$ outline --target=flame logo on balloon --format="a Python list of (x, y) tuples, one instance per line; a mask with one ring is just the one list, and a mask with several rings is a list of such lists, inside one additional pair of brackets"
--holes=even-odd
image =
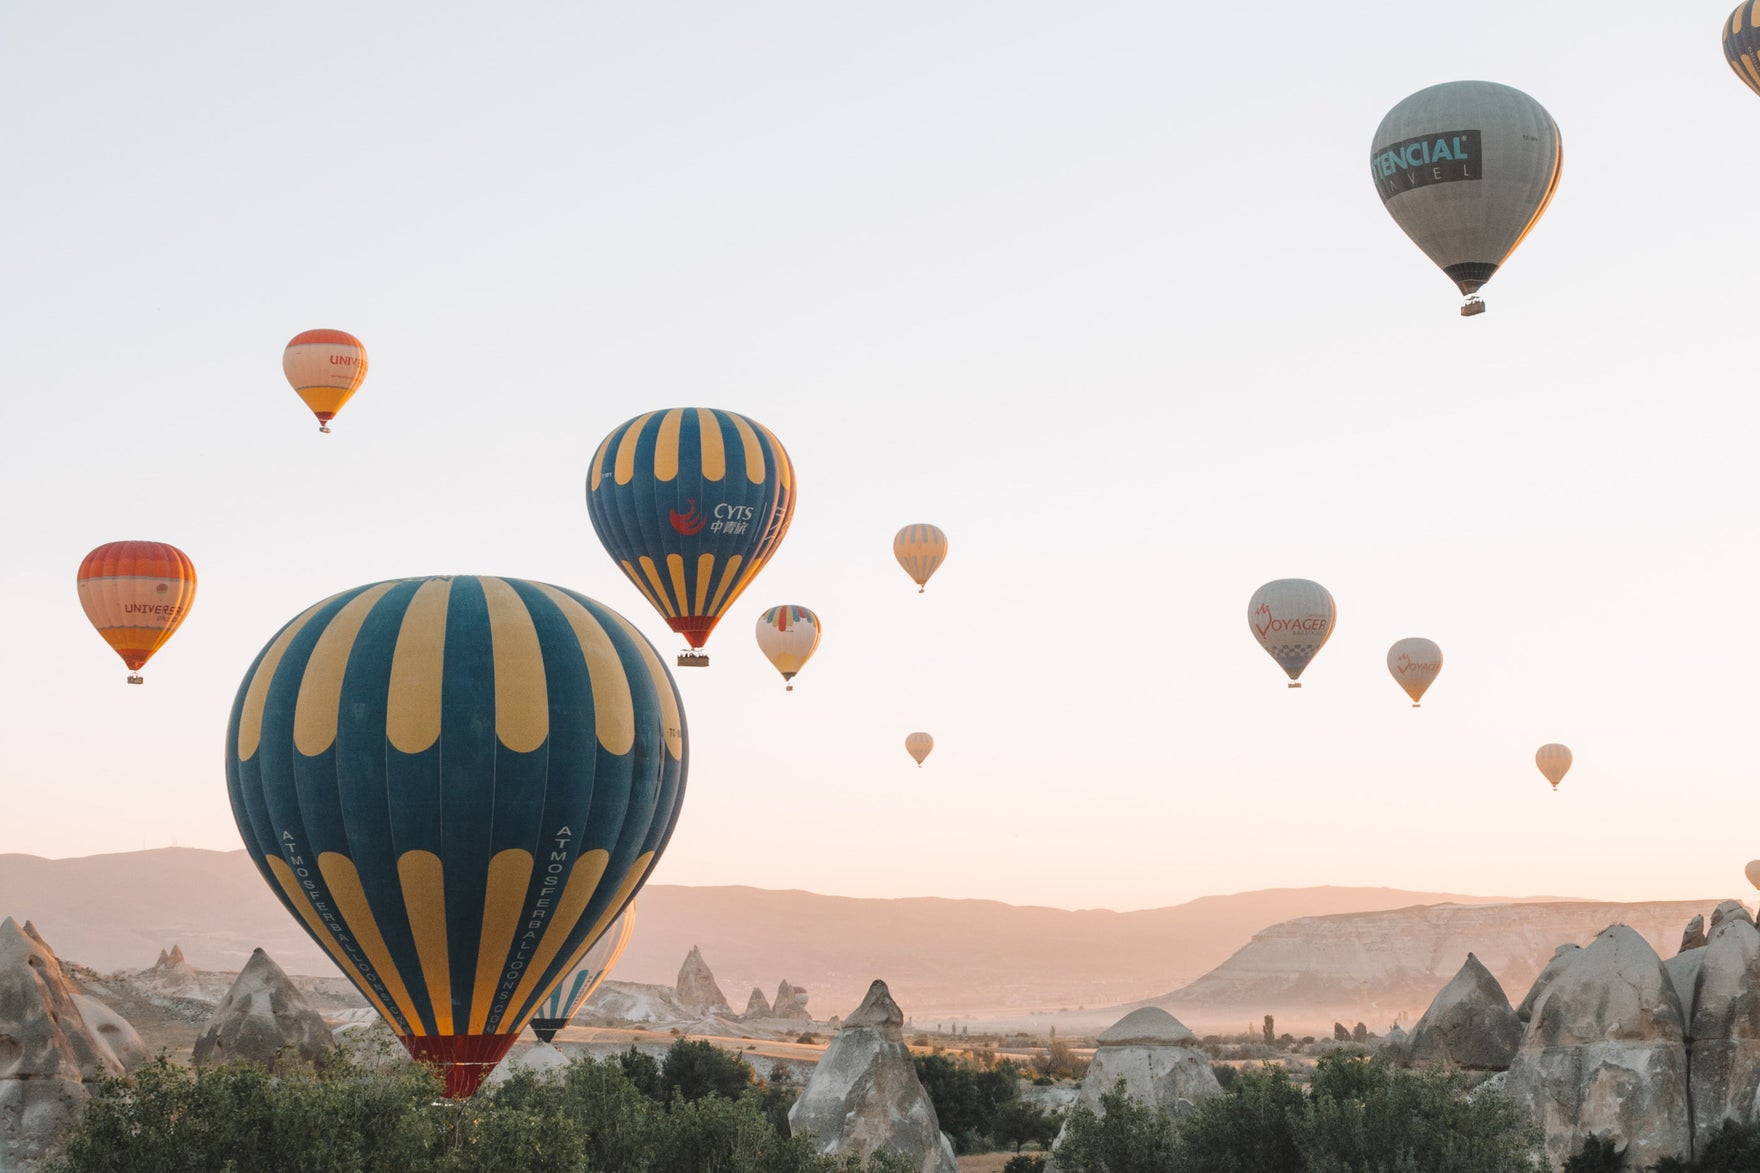
[(687, 501), (688, 513), (682, 514), (675, 510), (669, 510), (669, 520), (672, 527), (681, 535), (690, 536), (698, 534), (707, 524), (707, 518), (699, 513), (694, 498)]

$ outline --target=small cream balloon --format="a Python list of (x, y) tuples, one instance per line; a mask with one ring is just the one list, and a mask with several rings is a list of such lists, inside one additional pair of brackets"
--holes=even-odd
[(910, 756), (914, 759), (920, 768), (934, 746), (934, 739), (927, 732), (912, 732), (905, 738), (905, 747)]
[(768, 609), (758, 618), (755, 633), (759, 648), (788, 683), (784, 691), (793, 691), (792, 680), (818, 647), (822, 634), (822, 625), (817, 615), (808, 608), (797, 605), (783, 605)]
[(895, 557), (901, 566), (919, 587), (919, 593), (923, 593), (927, 582), (946, 559), (949, 547), (948, 539), (943, 531), (934, 525), (923, 523), (913, 523), (900, 529), (895, 536), (893, 547)]
[(1396, 681), (1411, 699), (1413, 708), (1421, 707), (1421, 698), (1440, 673), (1443, 660), (1441, 649), (1431, 640), (1419, 637), (1410, 637), (1394, 642), (1387, 654), (1387, 666)]
[(1535, 759), (1537, 767), (1550, 783), (1554, 792), (1571, 767), (1573, 759), (1572, 754), (1568, 747), (1557, 743), (1550, 743), (1540, 747), (1536, 752)]

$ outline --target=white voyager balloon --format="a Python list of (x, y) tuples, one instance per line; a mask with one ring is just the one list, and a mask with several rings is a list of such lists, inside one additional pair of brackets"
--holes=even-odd
[(1248, 619), (1254, 637), (1290, 678), (1289, 688), (1300, 688), (1299, 676), (1331, 636), (1335, 623), (1336, 607), (1331, 594), (1318, 583), (1301, 579), (1282, 579), (1266, 583), (1255, 592), (1249, 602)]
[(1387, 666), (1396, 681), (1411, 699), (1413, 708), (1420, 707), (1421, 698), (1440, 673), (1443, 660), (1441, 649), (1434, 641), (1419, 637), (1410, 637), (1394, 642), (1387, 654)]

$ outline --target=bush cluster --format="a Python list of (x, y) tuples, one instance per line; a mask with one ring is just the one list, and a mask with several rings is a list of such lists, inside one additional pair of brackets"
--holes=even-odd
[(1208, 1099), (1178, 1121), (1127, 1097), (1122, 1081), (1102, 1097), (1103, 1116), (1079, 1104), (1071, 1111), (1056, 1161), (1062, 1173), (1491, 1173), (1535, 1173), (1542, 1168), (1533, 1158), (1540, 1136), (1506, 1097), (1486, 1092), (1469, 1097), (1461, 1074), (1439, 1070), (1403, 1071), (1385, 1062), (1334, 1054), (1320, 1059), (1305, 1093), (1280, 1066), (1241, 1070), (1224, 1093)]
[(343, 1055), (313, 1071), (278, 1077), (248, 1065), (192, 1070), (160, 1060), (128, 1078), (101, 1082), (54, 1169), (55, 1173), (607, 1173), (865, 1173), (914, 1173), (912, 1163), (884, 1150), (868, 1161), (820, 1156), (809, 1141), (786, 1134), (786, 1111), (798, 1093), (785, 1068), (762, 1082), (740, 1058), (704, 1043), (680, 1039), (661, 1060), (634, 1049), (602, 1060), (580, 1057), (554, 1078), (522, 1072), (462, 1103), (443, 1102), (438, 1081), (420, 1067), (372, 1070)]
[(912, 1056), (917, 1074), (934, 1105), (941, 1129), (951, 1137), (957, 1153), (991, 1152), (1006, 1147), (1018, 1152), (1024, 1143), (1051, 1144), (1061, 1123), (1061, 1115), (1050, 1115), (1018, 1098), (1022, 1072), (1012, 1061), (972, 1061), (937, 1052)]

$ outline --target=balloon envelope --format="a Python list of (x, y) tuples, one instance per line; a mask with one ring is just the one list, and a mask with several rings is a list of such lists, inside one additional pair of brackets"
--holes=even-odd
[(1419, 637), (1410, 637), (1394, 642), (1387, 654), (1387, 666), (1396, 681), (1411, 699), (1414, 707), (1418, 707), (1422, 697), (1441, 671), (1443, 659), (1441, 649), (1433, 641)]
[(722, 616), (772, 556), (792, 520), (796, 488), (792, 465), (780, 442), (759, 423), (737, 413), (705, 408), (677, 408), (644, 414), (614, 429), (599, 446), (589, 469), (586, 496), (592, 525), (608, 553), (666, 622), (694, 648), (701, 648)]
[(558, 1032), (564, 1028), (612, 971), (632, 936), (636, 919), (636, 904), (632, 902), (606, 932), (591, 947), (575, 970), (564, 978), (541, 1003), (530, 1022), (534, 1034), (544, 1043), (551, 1043)]
[(86, 616), (104, 640), (131, 670), (129, 683), (142, 683), (138, 671), (174, 634), (186, 618), (196, 594), (197, 576), (191, 560), (179, 548), (163, 542), (135, 540), (106, 543), (90, 552), (81, 563), (76, 578), (79, 599)]
[(1336, 608), (1331, 594), (1317, 583), (1302, 579), (1281, 579), (1264, 584), (1250, 598), (1248, 612), (1249, 625), (1256, 640), (1287, 674), (1293, 688), (1308, 664), (1329, 639), (1335, 626)]
[(367, 353), (359, 339), (343, 331), (322, 329), (306, 331), (295, 336), (284, 350), (283, 365), (286, 378), (319, 421), (321, 431), (329, 432), (328, 424), (359, 388), (367, 373)]
[(905, 747), (907, 751), (920, 767), (933, 748), (934, 742), (932, 736), (925, 732), (912, 732), (905, 738)]
[(1744, 869), (1744, 874), (1748, 880), (1756, 889), (1760, 889), (1760, 860), (1752, 860), (1747, 863)]
[(901, 566), (918, 586), (921, 593), (929, 580), (946, 558), (949, 546), (945, 533), (937, 527), (923, 522), (904, 526), (895, 536), (893, 547), (895, 557)]
[(393, 580), (356, 588), (317, 603), (283, 627), (256, 658), (238, 690), (226, 736), (226, 770), (232, 810), (245, 847), (273, 892), (382, 1015), (414, 1056), (441, 1069), (449, 1097), (467, 1097), (504, 1054), (541, 1003), (626, 908), (666, 846), (683, 800), (689, 746), (680, 699), (669, 672), (650, 644), (618, 613), (567, 589), (514, 579), (459, 576)]
[(1755, 93), (1760, 94), (1760, 0), (1745, 0), (1731, 14), (1724, 26), (1722, 39), (1726, 60), (1739, 79)]
[(791, 680), (814, 653), (822, 637), (822, 626), (816, 614), (808, 608), (794, 605), (785, 605), (768, 609), (758, 619), (755, 632), (760, 649), (787, 681)]
[(1555, 790), (1572, 765), (1572, 755), (1568, 747), (1557, 743), (1550, 743), (1540, 747), (1535, 756), (1536, 765)]
[(1387, 114), (1374, 135), (1371, 154), (1372, 177), (1385, 206), (1398, 225), (1465, 294), (1472, 294), (1487, 282), (1537, 223), (1555, 193), (1562, 167), (1562, 146), (1557, 126), (1541, 104), (1517, 89), (1486, 81), (1457, 81), (1429, 87), (1405, 98)]

